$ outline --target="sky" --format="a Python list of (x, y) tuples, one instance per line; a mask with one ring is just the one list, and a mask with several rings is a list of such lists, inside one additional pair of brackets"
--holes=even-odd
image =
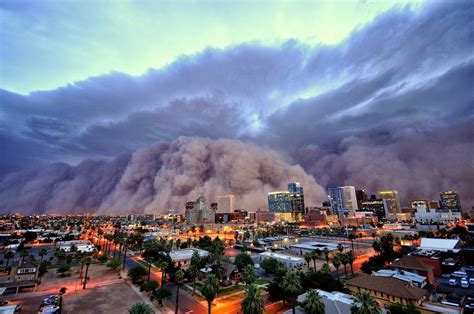
[(202, 194), (212, 199), (215, 195), (233, 193), (239, 195), (242, 206), (250, 208), (265, 207), (266, 192), (283, 188), (290, 179), (306, 184), (308, 205), (318, 205), (325, 200), (327, 186), (354, 185), (373, 193), (387, 189), (398, 189), (405, 205), (412, 198), (437, 199), (440, 191), (452, 188), (459, 191), (465, 208), (474, 205), (474, 147), (473, 143), (474, 75), (474, 6), (471, 1), (431, 2), (349, 1), (227, 1), (181, 1), (177, 2), (139, 1), (3, 1), (0, 6), (0, 209), (25, 212), (86, 211), (110, 212), (131, 210), (153, 212), (182, 207), (184, 202)]

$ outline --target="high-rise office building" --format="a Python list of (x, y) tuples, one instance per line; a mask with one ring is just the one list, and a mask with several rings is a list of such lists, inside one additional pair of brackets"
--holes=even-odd
[(218, 196), (217, 199), (218, 207), (217, 212), (220, 213), (230, 213), (234, 212), (235, 208), (235, 196), (233, 195), (224, 195), (222, 196)]
[(269, 192), (268, 195), (268, 208), (270, 212), (279, 213), (291, 213), (292, 206), (290, 196), (290, 192), (286, 191), (276, 191), (274, 192)]
[(398, 193), (398, 191), (394, 190), (390, 190), (386, 191), (383, 191), (379, 192), (379, 198), (383, 199), (384, 204), (385, 216), (388, 218), (395, 218), (397, 213), (400, 213), (401, 207), (399, 198)]
[(366, 192), (363, 190), (356, 190), (355, 192), (357, 201), (358, 209), (361, 209), (362, 207), (362, 202), (368, 199)]
[(354, 186), (344, 186), (342, 187), (328, 188), (328, 197), (330, 202), (333, 215), (337, 215), (341, 218), (345, 215), (350, 213), (354, 213), (358, 208), (356, 195)]
[(358, 210), (365, 211), (369, 211), (375, 214), (379, 220), (385, 217), (384, 205), (384, 201), (382, 199), (378, 199), (375, 195), (371, 195), (369, 199), (362, 201), (362, 207)]
[(456, 191), (451, 190), (440, 193), (440, 206), (442, 210), (450, 210), (454, 212), (460, 212), (462, 211), (461, 204), (459, 196)]
[(298, 220), (302, 219), (305, 210), (304, 197), (304, 191), (299, 182), (288, 183), (288, 190), (290, 194), (291, 210), (295, 218)]
[(186, 202), (186, 208), (185, 213), (186, 221), (191, 224), (196, 224), (215, 223), (215, 210), (211, 209), (208, 209), (205, 198), (201, 196), (194, 202), (194, 206), (192, 206), (192, 202)]

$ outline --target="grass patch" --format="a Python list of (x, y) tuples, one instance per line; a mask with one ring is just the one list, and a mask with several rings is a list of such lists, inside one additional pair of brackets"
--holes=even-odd
[(241, 291), (245, 290), (245, 286), (241, 285), (236, 285), (231, 287), (221, 288), (219, 291), (219, 296), (224, 296)]
[(269, 281), (262, 278), (258, 278), (255, 282), (255, 284), (259, 285), (263, 285), (269, 283)]

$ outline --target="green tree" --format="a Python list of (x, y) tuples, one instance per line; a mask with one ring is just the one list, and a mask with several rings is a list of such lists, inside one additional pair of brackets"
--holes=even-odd
[(344, 247), (343, 244), (339, 243), (337, 246), (337, 250), (341, 253), (344, 251)]
[(351, 307), (351, 313), (354, 314), (377, 314), (381, 313), (380, 307), (376, 300), (367, 292), (363, 291), (359, 291), (355, 293), (354, 298), (354, 302)]
[(325, 306), (319, 294), (316, 290), (313, 289), (308, 292), (305, 299), (302, 303), (302, 309), (303, 307), (305, 313), (310, 314), (324, 314), (325, 312)]
[(92, 262), (92, 259), (89, 257), (87, 257), (84, 262), (86, 267), (84, 279), (83, 284), (83, 289), (86, 289), (86, 285), (89, 278), (88, 279), (88, 274), (89, 268)]
[(57, 272), (61, 274), (61, 276), (65, 276), (65, 274), (69, 272), (71, 268), (69, 264), (68, 266), (67, 264), (65, 265), (61, 265), (57, 270)]
[(325, 254), (326, 263), (329, 264), (329, 250), (326, 246), (323, 250), (324, 256)]
[(244, 298), (241, 303), (242, 310), (244, 314), (262, 314), (264, 310), (264, 301), (261, 295), (258, 290), (257, 285), (253, 284), (251, 284), (246, 289)]
[(294, 272), (287, 272), (285, 276), (284, 275), (283, 280), (281, 288), (282, 290), (290, 301), (290, 303), (292, 307), (292, 313), (295, 314), (295, 308), (298, 295), (303, 291), (303, 289), (301, 285), (301, 279), (298, 273)]
[(351, 243), (352, 251), (354, 251), (354, 239), (358, 238), (357, 237), (355, 234), (351, 233), (348, 235), (348, 239), (349, 239)]
[(163, 306), (163, 300), (171, 296), (172, 295), (170, 290), (166, 288), (161, 288), (153, 291), (153, 296), (152, 298), (157, 300), (160, 306)]
[(129, 314), (149, 314), (153, 313), (153, 311), (151, 307), (148, 304), (144, 303), (136, 303), (129, 308), (128, 311)]
[(208, 314), (212, 313), (211, 312), (211, 306), (212, 302), (215, 298), (218, 292), (219, 286), (219, 282), (216, 276), (211, 274), (206, 279), (203, 283), (203, 286), (201, 291), (202, 295), (206, 298), (208, 305)]
[(111, 268), (112, 270), (116, 270), (121, 266), (121, 262), (120, 260), (115, 258), (116, 259), (112, 259), (107, 263), (107, 267)]
[(40, 264), (42, 263), (44, 256), (46, 256), (48, 254), (48, 250), (44, 248), (39, 251), (40, 260)]
[(350, 266), (351, 270), (351, 274), (354, 275), (353, 268), (353, 264), (355, 260), (355, 255), (354, 257), (353, 251), (349, 251), (346, 255), (347, 256), (347, 260)]
[(243, 253), (239, 253), (235, 258), (234, 264), (235, 264), (240, 271), (241, 271), (245, 269), (247, 265), (254, 265), (254, 263), (252, 259), (248, 253), (242, 252)]
[(140, 265), (136, 265), (128, 270), (128, 275), (132, 280), (133, 283), (136, 284), (142, 281), (143, 277), (147, 275), (148, 274), (147, 270)]
[(179, 295), (180, 286), (182, 285), (184, 280), (185, 274), (183, 270), (179, 270), (175, 273), (174, 278), (175, 276), (175, 281), (177, 288), (176, 298), (175, 313), (176, 314), (178, 313)]
[(249, 286), (253, 284), (256, 281), (257, 277), (253, 266), (251, 265), (247, 265), (244, 270), (243, 278), (247, 286)]
[(345, 277), (347, 278), (347, 268), (346, 268), (349, 262), (348, 257), (346, 253), (339, 253), (340, 257), (339, 257), (342, 264), (344, 268)]
[(41, 262), (41, 264), (39, 266), (38, 272), (39, 277), (42, 277), (47, 271), (47, 262)]

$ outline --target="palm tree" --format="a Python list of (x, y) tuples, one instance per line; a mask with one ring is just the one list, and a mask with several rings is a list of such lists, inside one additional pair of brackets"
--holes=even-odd
[(283, 280), (282, 285), (282, 289), (283, 291), (290, 301), (292, 308), (292, 313), (295, 314), (295, 308), (298, 295), (303, 291), (303, 289), (301, 283), (301, 279), (298, 273), (294, 272), (287, 272), (284, 277)]
[(318, 249), (314, 250), (311, 253), (311, 258), (313, 261), (314, 268), (316, 271), (316, 261), (318, 257), (318, 254), (316, 250), (320, 250)]
[(332, 262), (332, 263), (336, 269), (336, 271), (338, 279), (339, 279), (339, 268), (341, 265), (341, 261), (338, 255), (337, 255), (333, 257)]
[(344, 269), (346, 280), (347, 278), (347, 269), (346, 267), (349, 262), (348, 257), (346, 253), (340, 253), (340, 260), (344, 267)]
[(347, 259), (351, 269), (351, 273), (353, 276), (353, 264), (355, 260), (355, 255), (354, 257), (353, 251), (349, 251), (346, 255), (347, 255)]
[(376, 300), (367, 292), (363, 291), (358, 291), (354, 296), (355, 300), (351, 307), (351, 313), (354, 314), (377, 314), (381, 313), (380, 307)]
[(192, 279), (193, 283), (193, 294), (195, 294), (196, 284), (196, 278), (198, 273), (198, 269), (197, 265), (195, 265), (191, 264), (188, 268), (187, 270), (189, 274)]
[(310, 290), (307, 294), (305, 299), (302, 303), (302, 309), (303, 307), (305, 313), (310, 314), (324, 314), (325, 312), (325, 305), (322, 300), (319, 294), (316, 290)]
[(244, 298), (241, 303), (241, 306), (244, 314), (262, 314), (264, 309), (264, 301), (261, 295), (258, 290), (257, 285), (253, 284), (252, 284), (247, 287)]
[(256, 281), (257, 277), (253, 266), (251, 265), (247, 265), (244, 270), (244, 275), (243, 273), (244, 280), (247, 286), (249, 286), (253, 284)]
[(39, 253), (40, 259), (40, 264), (42, 263), (43, 259), (44, 256), (48, 254), (48, 250), (44, 248), (42, 249), (41, 249)]
[(304, 254), (304, 258), (307, 264), (308, 268), (310, 267), (310, 263), (312, 259), (312, 255), (311, 252), (307, 252)]
[(329, 250), (326, 246), (323, 250), (324, 256), (325, 254), (326, 263), (329, 264)]
[(212, 274), (210, 274), (203, 283), (202, 292), (201, 290), (202, 295), (206, 298), (208, 305), (208, 314), (212, 313), (211, 312), (211, 306), (212, 302), (216, 296), (219, 288), (219, 282), (216, 276)]
[(337, 246), (337, 250), (342, 253), (344, 251), (344, 247), (343, 244), (339, 243)]
[(129, 314), (149, 314), (153, 313), (153, 311), (151, 307), (148, 304), (144, 303), (136, 303), (129, 308), (128, 311)]
[(85, 259), (85, 263), (86, 267), (85, 275), (83, 285), (83, 289), (87, 288), (86, 287), (86, 285), (88, 278), (88, 273), (89, 267), (92, 261), (93, 260), (89, 257)]
[(349, 239), (351, 243), (352, 251), (354, 251), (354, 239), (358, 238), (357, 237), (355, 234), (351, 233), (348, 235), (348, 239)]
[(176, 299), (175, 314), (177, 314), (178, 313), (179, 295), (180, 286), (182, 285), (185, 275), (184, 271), (182, 270), (178, 270), (175, 274), (175, 281), (177, 288)]
[(13, 258), (14, 258), (15, 254), (13, 252), (9, 251), (5, 253), (4, 257), (6, 260), (6, 266), (7, 268), (9, 264), (9, 260)]

